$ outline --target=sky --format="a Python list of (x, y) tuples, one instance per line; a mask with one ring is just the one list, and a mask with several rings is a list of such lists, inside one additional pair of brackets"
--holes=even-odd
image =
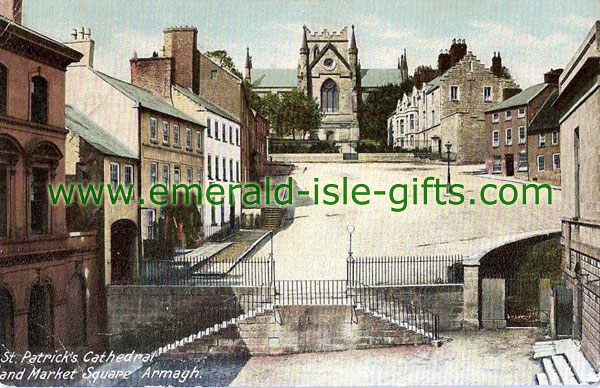
[(243, 70), (246, 48), (250, 47), (254, 68), (284, 67), (297, 68), (303, 25), (316, 32), (324, 28), (337, 31), (354, 23), (362, 68), (396, 68), (398, 58), (406, 48), (410, 74), (419, 65), (437, 66), (437, 57), (441, 49), (448, 49), (453, 38), (465, 39), (469, 50), (489, 67), (494, 51), (500, 51), (504, 65), (508, 67), (516, 81), (523, 88), (543, 81), (543, 73), (552, 68), (564, 68), (591, 28), (594, 21), (600, 18), (600, 0), (437, 0), (368, 0), (362, 1), (331, 0), (24, 0), (23, 24), (59, 41), (68, 41), (71, 29), (84, 26), (91, 29), (96, 45), (94, 68), (129, 81), (129, 61), (135, 50), (139, 57), (149, 56), (162, 47), (162, 30), (168, 27), (185, 25), (197, 27), (200, 51), (224, 49), (231, 55), (239, 70)]

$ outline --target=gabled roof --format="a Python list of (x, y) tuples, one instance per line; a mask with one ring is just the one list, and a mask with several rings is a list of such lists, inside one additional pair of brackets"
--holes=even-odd
[(298, 73), (297, 69), (289, 68), (271, 68), (267, 69), (252, 69), (252, 86), (262, 88), (290, 88), (298, 86)]
[(67, 129), (72, 131), (77, 134), (93, 147), (103, 154), (134, 159), (138, 159), (136, 153), (131, 150), (99, 125), (82, 112), (70, 105), (65, 105), (65, 125)]
[(556, 90), (549, 96), (534, 117), (529, 127), (529, 132), (538, 130), (558, 128), (560, 127), (559, 120), (559, 115), (558, 110), (554, 107), (554, 103), (558, 96), (558, 91)]
[(366, 88), (379, 87), (384, 86), (388, 84), (395, 84), (400, 85), (402, 82), (401, 70), (394, 68), (392, 69), (361, 69), (361, 87)]
[(194, 102), (203, 106), (209, 111), (227, 119), (235, 122), (239, 124), (240, 123), (239, 119), (232, 114), (214, 104), (202, 97), (196, 94), (189, 89), (180, 86), (176, 84), (171, 86), (176, 90), (181, 93)]
[(494, 106), (485, 112), (490, 112), (502, 110), (524, 105), (528, 104), (531, 100), (541, 93), (544, 89), (550, 85), (546, 83), (541, 83), (529, 87), (526, 89), (502, 102)]
[(192, 117), (191, 117), (145, 89), (115, 78), (96, 70), (91, 70), (97, 75), (124, 95), (134, 101), (138, 103), (143, 107), (156, 111), (184, 120), (200, 125), (205, 126)]
[(429, 82), (424, 85), (427, 86), (425, 93), (429, 93), (434, 90), (440, 86), (443, 79), (443, 76), (447, 73), (441, 74), (443, 75), (438, 76)]
[(322, 58), (326, 53), (326, 52), (330, 50), (333, 51), (335, 55), (339, 58), (346, 67), (347, 69), (351, 69), (349, 64), (346, 60), (339, 52), (335, 46), (330, 42), (328, 42), (319, 53), (313, 60), (309, 65), (309, 69), (312, 69)]

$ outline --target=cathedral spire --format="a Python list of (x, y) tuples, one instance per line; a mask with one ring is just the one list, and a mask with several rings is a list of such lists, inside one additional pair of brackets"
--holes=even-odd
[(351, 27), (352, 28), (350, 44), (349, 50), (349, 54), (357, 54), (357, 48), (354, 29), (355, 28), (353, 24)]
[(300, 49), (300, 54), (308, 54), (309, 50), (308, 51), (307, 36), (307, 28), (305, 24), (303, 27), (303, 38), (302, 45)]
[(246, 57), (245, 70), (245, 74), (244, 78), (250, 82), (251, 82), (251, 76), (252, 62), (252, 58), (249, 53), (249, 47), (247, 47)]

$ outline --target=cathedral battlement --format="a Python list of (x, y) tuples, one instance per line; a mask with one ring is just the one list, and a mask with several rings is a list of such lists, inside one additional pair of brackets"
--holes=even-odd
[(330, 31), (326, 28), (319, 32), (313, 32), (309, 29), (307, 29), (307, 37), (308, 41), (313, 40), (348, 40), (348, 27), (344, 27), (343, 29), (338, 32), (336, 31)]

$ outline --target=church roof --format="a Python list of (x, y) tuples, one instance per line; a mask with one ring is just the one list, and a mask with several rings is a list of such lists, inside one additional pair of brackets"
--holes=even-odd
[(361, 87), (366, 88), (379, 87), (388, 84), (396, 84), (400, 85), (402, 83), (401, 70), (394, 68), (392, 69), (362, 69), (361, 72), (362, 77), (361, 80)]
[[(289, 88), (298, 86), (297, 69), (290, 68), (286, 69), (276, 68), (271, 69), (252, 69), (252, 86), (260, 88)], [(388, 84), (402, 84), (401, 70), (395, 69), (361, 69), (362, 76), (361, 81), (361, 86), (365, 88), (379, 87)]]
[(298, 83), (297, 73), (297, 69), (293, 68), (289, 68), (285, 69), (281, 68), (272, 68), (268, 69), (252, 69), (252, 86), (262, 88), (286, 88), (297, 87)]

